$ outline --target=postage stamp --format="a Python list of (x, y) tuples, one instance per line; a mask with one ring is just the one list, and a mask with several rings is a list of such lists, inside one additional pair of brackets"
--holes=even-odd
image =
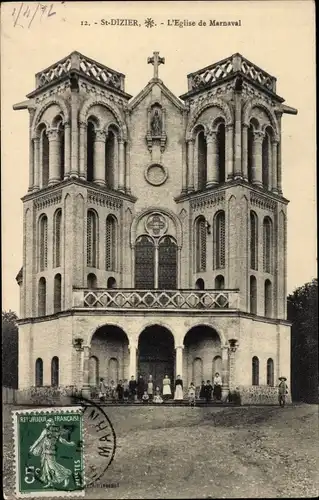
[(13, 422), (15, 457), (16, 487), (16, 494), (17, 498), (32, 497), (64, 497), (84, 496), (85, 488), (83, 432), (83, 412), (82, 408), (42, 408), (13, 411)]

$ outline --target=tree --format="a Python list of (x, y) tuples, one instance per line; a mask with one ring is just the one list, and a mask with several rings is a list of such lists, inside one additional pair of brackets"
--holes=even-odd
[(318, 279), (313, 279), (312, 281), (296, 289), (292, 294), (288, 296), (287, 302), (288, 320), (292, 322), (291, 341), (291, 365), (292, 391), (293, 399), (308, 402), (318, 402)]
[(18, 388), (18, 328), (16, 323), (18, 318), (15, 312), (10, 310), (8, 311), (2, 311), (2, 372), (3, 378), (2, 384), (6, 387)]

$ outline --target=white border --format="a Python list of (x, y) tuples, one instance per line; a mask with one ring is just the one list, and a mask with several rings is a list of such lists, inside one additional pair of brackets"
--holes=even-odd
[[(14, 450), (15, 476), (15, 490), (16, 498), (24, 498), (37, 497), (42, 498), (47, 497), (64, 498), (81, 497), (85, 496), (85, 475), (83, 475), (84, 486), (82, 490), (78, 490), (71, 492), (60, 490), (33, 492), (24, 493), (20, 492), (19, 450), (20, 444), (18, 441), (18, 415), (36, 414), (41, 415), (56, 413), (69, 413), (80, 414), (83, 416), (82, 408), (70, 407), (58, 407), (40, 408), (36, 408), (23, 410), (16, 410), (12, 411)], [(80, 428), (82, 444), (83, 473), (85, 471), (84, 450), (84, 443), (83, 420), (82, 418)]]

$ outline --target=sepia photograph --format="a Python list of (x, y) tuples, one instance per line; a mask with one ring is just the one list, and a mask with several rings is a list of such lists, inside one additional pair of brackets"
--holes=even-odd
[(315, 5), (311, 0), (235, 1), (10, 2), (1, 4), (2, 319), (3, 488), (6, 499), (33, 498), (143, 499), (152, 498), (311, 498), (319, 495), (318, 412), (318, 283), (317, 279)]

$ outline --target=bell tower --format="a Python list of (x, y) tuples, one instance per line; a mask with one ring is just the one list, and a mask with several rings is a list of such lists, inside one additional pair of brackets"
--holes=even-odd
[(197, 229), (193, 254), (194, 272), (189, 281), (200, 280), (208, 288), (240, 289), (240, 308), (243, 312), (263, 317), (286, 319), (286, 209), (288, 201), (283, 195), (282, 187), (281, 138), (281, 118), (284, 113), (297, 114), (297, 110), (285, 105), (284, 99), (276, 94), (276, 79), (237, 53), (226, 59), (188, 75), (188, 92), (181, 97), (188, 109), (188, 122), (186, 132), (188, 171), (183, 181), (182, 195), (178, 201), (182, 203), (188, 200), (192, 213), (192, 221)]

